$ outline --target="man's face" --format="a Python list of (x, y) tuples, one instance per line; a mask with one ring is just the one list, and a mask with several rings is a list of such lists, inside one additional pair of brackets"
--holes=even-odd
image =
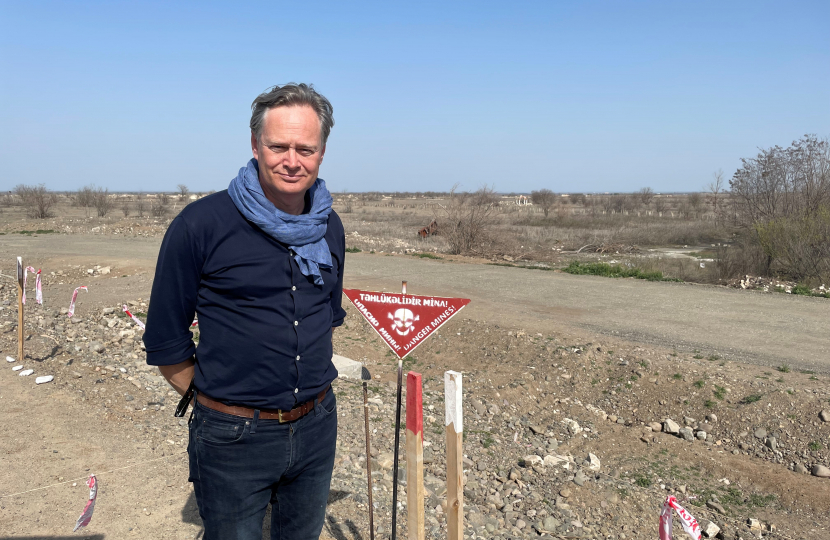
[(286, 210), (285, 206), (294, 206), (303, 199), (305, 192), (315, 183), (325, 150), (325, 146), (321, 144), (321, 129), (319, 117), (311, 107), (307, 106), (274, 107), (265, 113), (261, 132), (258, 138), (252, 133), (251, 140), (253, 155), (258, 161), (260, 182), (267, 198), (276, 204), (278, 208)]

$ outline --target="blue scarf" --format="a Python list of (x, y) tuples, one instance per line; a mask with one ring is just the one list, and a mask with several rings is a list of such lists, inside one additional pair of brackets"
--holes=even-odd
[(313, 276), (315, 285), (322, 285), (323, 281), (319, 267), (332, 268), (331, 254), (325, 238), (328, 217), (332, 209), (332, 198), (323, 180), (318, 178), (308, 191), (311, 202), (311, 208), (308, 214), (294, 215), (283, 212), (267, 199), (260, 184), (258, 176), (258, 162), (252, 158), (246, 166), (240, 169), (238, 174), (229, 185), (228, 192), (236, 207), (248, 221), (252, 222), (270, 236), (287, 245), (295, 252), (295, 259), (302, 274), (306, 276)]

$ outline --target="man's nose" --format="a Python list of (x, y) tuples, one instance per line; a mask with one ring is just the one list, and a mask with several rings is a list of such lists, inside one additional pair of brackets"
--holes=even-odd
[(300, 166), (298, 157), (299, 157), (295, 149), (289, 147), (286, 157), (286, 166), (290, 168), (297, 168)]

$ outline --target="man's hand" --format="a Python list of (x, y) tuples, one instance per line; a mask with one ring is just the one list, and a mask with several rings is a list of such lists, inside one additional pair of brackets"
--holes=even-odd
[(193, 356), (190, 359), (178, 364), (163, 366), (159, 366), (159, 370), (161, 374), (168, 382), (180, 395), (184, 395), (188, 388), (194, 376), (195, 368), (195, 362)]

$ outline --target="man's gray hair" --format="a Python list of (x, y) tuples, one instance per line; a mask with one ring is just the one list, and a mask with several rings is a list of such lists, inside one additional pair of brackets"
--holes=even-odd
[(252, 103), (252, 114), (249, 127), (258, 139), (260, 135), (266, 111), (276, 107), (299, 106), (309, 106), (315, 111), (319, 118), (321, 127), (321, 143), (325, 145), (334, 123), (332, 106), (328, 99), (316, 91), (312, 85), (289, 83), (282, 86), (276, 85), (258, 96)]

